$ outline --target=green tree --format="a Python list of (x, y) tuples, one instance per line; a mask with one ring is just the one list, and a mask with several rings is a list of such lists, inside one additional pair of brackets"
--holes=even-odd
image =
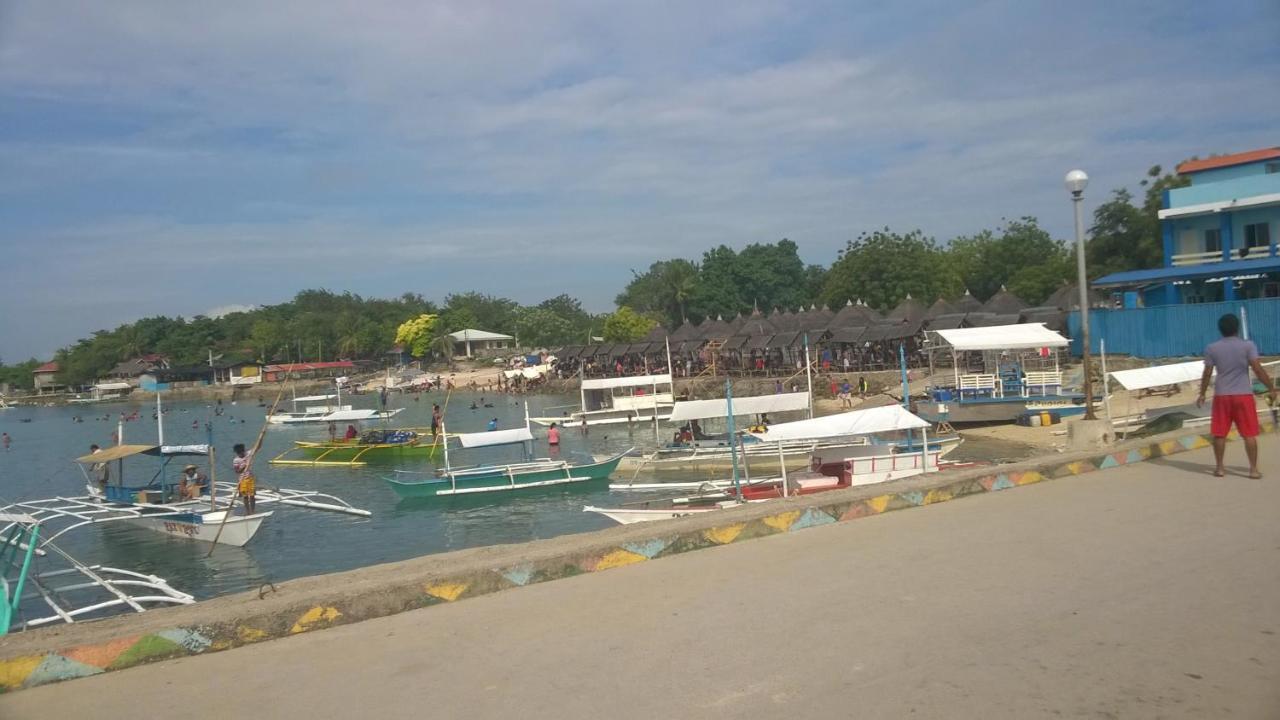
[(521, 309), (516, 325), (516, 334), (520, 342), (526, 347), (546, 347), (570, 344), (575, 340), (575, 327), (570, 322), (554, 312), (542, 307)]
[(643, 275), (632, 270), (633, 278), (616, 298), (618, 307), (627, 306), (640, 313), (657, 313), (668, 326), (674, 327), (690, 319), (689, 304), (697, 292), (701, 277), (698, 266), (684, 259), (655, 261)]
[(864, 233), (849, 243), (828, 272), (822, 294), (823, 302), (834, 307), (852, 298), (860, 298), (873, 307), (884, 309), (893, 308), (910, 294), (919, 301), (930, 303), (940, 296), (952, 297), (962, 292), (958, 275), (934, 240), (917, 230), (904, 234), (895, 233), (886, 228), (872, 233)]
[[(1018, 220), (1007, 221), (995, 232), (985, 230), (972, 236), (956, 238), (949, 245), (947, 252), (948, 264), (959, 276), (964, 286), (978, 299), (985, 300), (996, 293), (1003, 286), (1034, 305), (1042, 301), (1065, 279), (1070, 279), (1070, 254), (1062, 242), (1052, 239), (1046, 231), (1039, 227), (1035, 218), (1024, 217)], [(1023, 291), (1014, 290), (1015, 285)]]
[(1097, 277), (1114, 272), (1159, 267), (1163, 262), (1163, 245), (1158, 211), (1162, 208), (1164, 190), (1187, 186), (1191, 182), (1188, 177), (1164, 173), (1160, 165), (1156, 165), (1149, 169), (1140, 184), (1144, 189), (1142, 207), (1135, 206), (1133, 196), (1127, 189), (1121, 188), (1113, 191), (1110, 199), (1095, 209), (1086, 250), (1086, 257), (1090, 277)]
[(658, 325), (657, 321), (650, 317), (637, 313), (627, 306), (622, 306), (615, 312), (605, 317), (603, 325), (603, 336), (606, 342), (632, 342), (642, 339)]
[(424, 313), (399, 325), (394, 339), (395, 343), (402, 346), (414, 357), (425, 357), (432, 345), (433, 331), (437, 322), (438, 316)]

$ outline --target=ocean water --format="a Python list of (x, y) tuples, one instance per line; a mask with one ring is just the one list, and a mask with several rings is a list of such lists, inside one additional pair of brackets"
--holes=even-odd
[[(583, 505), (612, 505), (636, 499), (636, 495), (574, 488), (530, 494), (498, 493), (439, 502), (401, 501), (382, 479), (397, 469), (431, 471), (431, 461), (418, 460), (411, 464), (372, 464), (362, 467), (281, 467), (267, 463), (300, 439), (326, 439), (326, 425), (271, 426), (254, 467), (260, 486), (320, 490), (373, 513), (365, 518), (280, 506), (244, 548), (217, 546), (209, 556), (209, 544), (182, 540), (123, 524), (82, 527), (60, 538), (56, 544), (85, 564), (102, 564), (162, 576), (175, 587), (203, 599), (303, 576), (328, 573), (469, 547), (522, 542), (611, 526), (609, 519), (582, 511)], [(73, 459), (88, 452), (91, 442), (110, 447), (121, 413), (138, 417), (123, 424), (125, 443), (156, 444), (158, 427), (153, 405), (106, 403), (86, 406), (16, 408), (0, 412), (0, 430), (11, 435), (9, 451), (0, 450), (0, 502), (84, 495), (86, 478)], [(234, 405), (224, 402), (222, 415), (215, 415), (215, 403), (180, 401), (165, 404), (164, 429), (166, 445), (206, 442), (205, 423), (212, 423), (219, 480), (232, 480), (231, 447), (236, 443), (252, 444), (261, 428), (271, 391), (251, 392)], [(556, 415), (575, 405), (576, 397), (552, 396), (519, 397), (455, 391), (449, 399), (445, 420), (451, 432), (481, 431), (496, 416), (502, 429), (523, 426), (525, 400), (532, 415)], [(572, 429), (563, 432), (559, 456), (576, 461), (637, 446), (653, 447), (655, 430), (650, 426), (593, 428), (587, 437)], [(445, 394), (389, 395), (388, 406), (405, 408), (391, 425), (400, 427), (429, 427), (432, 402), (445, 403)], [(160, 471), (174, 478), (188, 459), (176, 458), (165, 468), (160, 458), (136, 457), (124, 461), (125, 478), (132, 484), (143, 484)], [(518, 448), (450, 451), (455, 465), (519, 460)], [(551, 454), (543, 428), (534, 426), (536, 456)], [(355, 407), (373, 407), (378, 399), (368, 395), (349, 398)], [(207, 458), (197, 462), (207, 473)]]

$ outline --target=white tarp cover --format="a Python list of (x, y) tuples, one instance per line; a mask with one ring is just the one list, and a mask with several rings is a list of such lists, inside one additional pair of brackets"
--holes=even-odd
[(93, 385), (95, 389), (101, 391), (128, 390), (133, 387), (127, 382), (104, 382)]
[(1109, 372), (1111, 377), (1124, 388), (1131, 391), (1171, 385), (1198, 380), (1202, 376), (1204, 369), (1204, 361), (1194, 361), (1134, 369)]
[(582, 390), (598, 390), (631, 387), (647, 387), (657, 385), (668, 385), (672, 383), (672, 376), (668, 373), (658, 375), (650, 375), (592, 379), (583, 379), (582, 384)]
[[(755, 396), (747, 396), (733, 399), (733, 411), (736, 416), (793, 411), (805, 409), (809, 406), (809, 396), (807, 392), (797, 392)], [(726, 417), (728, 412), (727, 401), (723, 398), (705, 400), (683, 401), (675, 403), (670, 418), (670, 422), (680, 422), (695, 419)]]
[(957, 351), (966, 351), (1031, 349), (1047, 347), (1063, 347), (1069, 344), (1069, 339), (1045, 327), (1043, 323), (1026, 323), (998, 326), (939, 330), (934, 331)]
[(551, 366), (547, 364), (527, 367), (508, 370), (503, 371), (506, 379), (513, 379), (518, 376), (522, 376), (526, 379), (532, 380), (540, 377), (544, 374), (549, 373)]
[(756, 438), (767, 442), (853, 436), (908, 429), (927, 428), (931, 425), (897, 404), (864, 410), (859, 410), (828, 416), (773, 425), (765, 433), (752, 433)]
[(312, 402), (325, 401), (338, 398), (336, 394), (332, 394), (330, 395), (318, 395), (299, 397), (293, 399), (293, 402)]
[(529, 429), (523, 427), (513, 429), (461, 434), (457, 436), (464, 448), (470, 448), (511, 444), (530, 441), (534, 438)]
[(206, 444), (196, 444), (194, 445), (167, 445), (161, 447), (161, 455), (209, 455), (209, 446)]

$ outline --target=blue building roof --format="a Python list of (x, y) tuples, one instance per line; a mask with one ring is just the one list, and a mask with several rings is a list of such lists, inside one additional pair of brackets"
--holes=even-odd
[(1280, 271), (1280, 256), (1176, 267), (1167, 267), (1114, 273), (1092, 281), (1093, 287), (1106, 287), (1135, 286), (1214, 277), (1230, 277)]

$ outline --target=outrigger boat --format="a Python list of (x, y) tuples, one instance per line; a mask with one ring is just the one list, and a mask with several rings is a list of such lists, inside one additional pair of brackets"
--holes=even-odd
[[(0, 600), (0, 635), (59, 622), (72, 623), (100, 618), (122, 611), (144, 612), (155, 607), (192, 604), (195, 598), (170, 586), (163, 578), (101, 565), (86, 566), (48, 541), (40, 541), (41, 521), (26, 513), (0, 512)], [(33, 561), (37, 555), (58, 561), (67, 566), (47, 570), (43, 561), (38, 569)], [(42, 604), (48, 608), (49, 615), (36, 614), (36, 609)]]
[[(939, 330), (933, 332), (950, 348), (954, 370), (953, 383), (949, 385), (935, 385), (927, 389), (928, 397), (915, 405), (919, 415), (929, 421), (941, 423), (1010, 422), (1027, 413), (1052, 412), (1064, 416), (1082, 414), (1085, 410), (1083, 394), (1064, 391), (1062, 374), (1058, 364), (1058, 352), (1070, 343), (1069, 339), (1045, 327), (1042, 322), (1000, 326)], [(965, 372), (965, 353), (979, 353), (982, 358), (982, 372), (974, 373)], [(1027, 369), (1036, 364), (1039, 369)]]
[[(372, 462), (399, 462), (420, 459), (432, 459), (440, 456), (445, 440), (443, 436), (433, 437), (429, 431), (402, 429), (386, 431), (373, 428), (350, 440), (339, 439), (327, 441), (295, 441), (294, 446), (269, 461), (274, 465), (299, 466), (362, 466)], [(289, 454), (302, 454), (304, 458), (288, 458)]]
[(849, 487), (885, 482), (939, 470), (940, 451), (922, 449), (929, 446), (927, 433), (930, 423), (895, 405), (775, 425), (762, 433), (752, 433), (759, 441), (773, 444), (781, 453), (782, 443), (794, 438), (848, 437), (906, 430), (921, 431), (921, 450), (916, 453), (857, 458), (841, 458), (830, 460), (814, 457), (811, 471), (788, 475), (784, 461), (780, 463), (782, 475), (761, 480), (740, 479), (735, 458), (732, 480), (700, 483), (611, 484), (610, 490), (637, 490), (690, 489), (700, 491), (697, 496), (639, 503), (616, 508), (584, 507), (584, 511), (600, 514), (622, 524), (673, 518), (796, 494), (808, 494)]
[[(529, 459), (520, 463), (486, 465), (458, 468), (450, 464), (447, 441), (443, 446), (446, 466), (428, 479), (409, 481), (392, 478), (384, 478), (400, 498), (439, 498), (480, 493), (501, 492), (565, 485), (580, 486), (605, 483), (616, 469), (625, 452), (601, 461), (575, 465), (563, 460), (544, 458)], [(464, 449), (532, 443), (533, 436), (527, 427), (508, 430), (459, 434), (455, 436)]]
[[(672, 424), (684, 422), (691, 428), (692, 439), (668, 443), (648, 453), (627, 455), (619, 466), (621, 471), (650, 472), (728, 471), (731, 466), (730, 440), (727, 434), (711, 436), (701, 435), (697, 421), (725, 417), (728, 410), (726, 399), (675, 402), (670, 420)], [(800, 470), (810, 465), (812, 456), (878, 458), (897, 453), (917, 453), (921, 450), (918, 437), (859, 436), (839, 438), (797, 438), (782, 443), (782, 461), (790, 469)], [(799, 392), (734, 398), (733, 407), (736, 416), (763, 415), (806, 410), (809, 405), (809, 392)], [(779, 462), (777, 445), (758, 441), (755, 436), (748, 434), (740, 438), (738, 449), (742, 462), (773, 465)], [(940, 458), (955, 449), (963, 441), (958, 434), (934, 436), (929, 450), (938, 450)]]
[(529, 418), (532, 422), (545, 426), (554, 423), (569, 427), (592, 426), (662, 422), (669, 419), (674, 404), (672, 375), (664, 374), (588, 379), (581, 379), (581, 407), (577, 412), (566, 411), (562, 416), (545, 416)]
[[(337, 394), (332, 394), (297, 397), (292, 398), (293, 411), (277, 411), (267, 416), (267, 422), (273, 424), (334, 423), (387, 420), (402, 412), (403, 408), (377, 410), (373, 409), (356, 409), (349, 405), (342, 405), (341, 387), (337, 387)], [(305, 405), (299, 411), (299, 403), (316, 403), (324, 401), (324, 405)], [(335, 399), (336, 403), (329, 403)]]
[[(212, 465), (214, 456), (208, 445), (176, 446), (119, 445), (75, 459), (86, 478), (86, 495), (16, 502), (0, 508), (0, 512), (27, 514), (53, 531), (42, 543), (48, 543), (74, 529), (95, 524), (120, 523), (141, 527), (173, 537), (234, 546), (245, 546), (273, 511), (238, 514), (230, 509), (236, 490), (235, 483), (209, 481), (201, 498), (192, 500), (179, 499), (176, 482), (165, 482), (163, 475), (169, 460), (175, 457), (209, 456)], [(258, 506), (284, 505), (368, 517), (371, 512), (354, 507), (333, 495), (307, 490), (258, 488), (256, 496)], [(137, 456), (162, 457), (165, 463), (146, 486), (125, 486), (122, 475), (123, 459)], [(117, 464), (115, 480), (104, 487), (94, 482), (87, 471), (93, 466), (113, 462)]]

